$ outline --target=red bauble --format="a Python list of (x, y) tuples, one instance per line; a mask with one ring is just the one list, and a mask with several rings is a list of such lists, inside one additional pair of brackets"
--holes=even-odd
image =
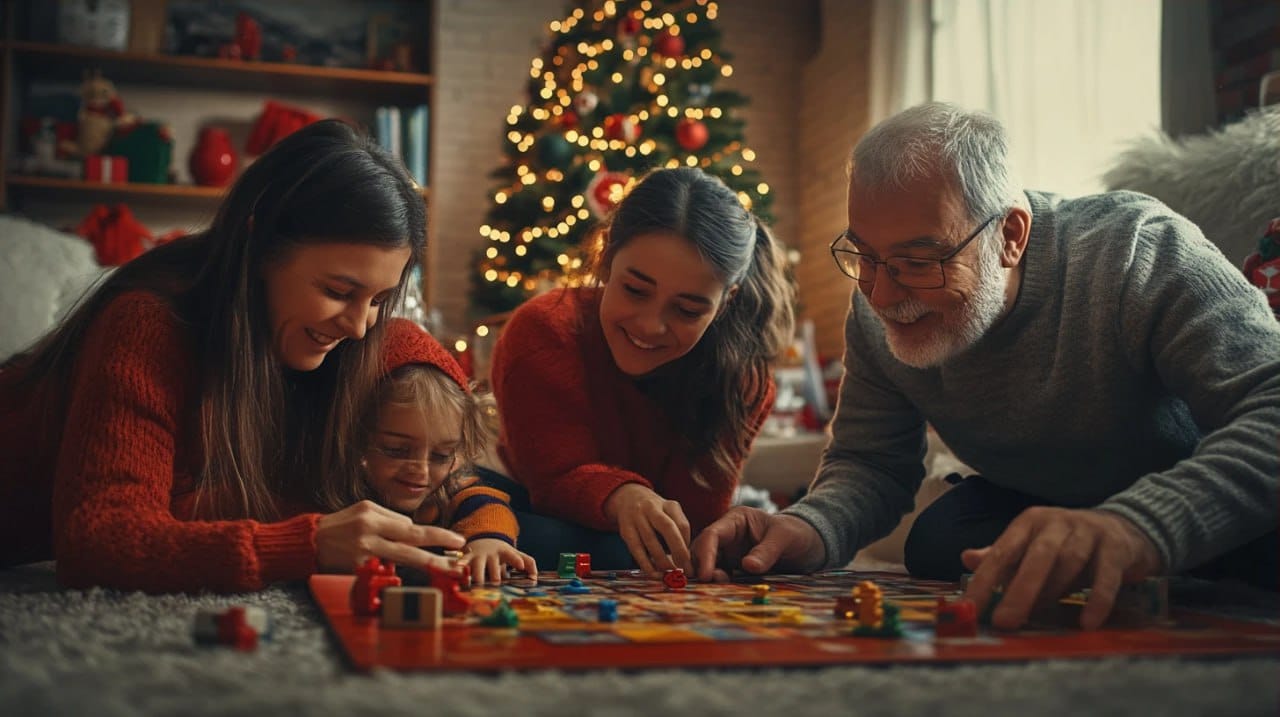
[(621, 34), (627, 36), (633, 36), (637, 34), (641, 26), (639, 19), (632, 15), (628, 15), (619, 21), (618, 25), (618, 29)]
[(586, 202), (589, 209), (597, 218), (605, 218), (611, 212), (627, 189), (632, 179), (629, 175), (618, 172), (602, 171), (595, 175), (587, 187)]
[(704, 147), (707, 143), (709, 138), (708, 129), (702, 121), (691, 118), (684, 118), (678, 122), (675, 131), (676, 140), (680, 147), (689, 152), (694, 152)]
[(560, 116), (558, 122), (560, 126), (566, 130), (574, 129), (578, 126), (579, 118), (575, 112), (571, 111), (564, 111)]
[(654, 38), (653, 45), (653, 49), (658, 53), (667, 57), (682, 57), (685, 51), (685, 42), (680, 36), (671, 34), (670, 31), (664, 31)]
[(621, 140), (629, 144), (633, 143), (639, 138), (639, 125), (626, 114), (618, 113), (607, 116), (603, 123), (605, 138), (612, 140)]
[(197, 143), (189, 157), (189, 169), (194, 180), (198, 185), (219, 187), (227, 185), (234, 175), (236, 168), (236, 155), (229, 136), (226, 130), (214, 127), (201, 129)]

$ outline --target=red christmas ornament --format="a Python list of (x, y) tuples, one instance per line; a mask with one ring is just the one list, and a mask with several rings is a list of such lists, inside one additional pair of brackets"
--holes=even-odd
[(578, 126), (579, 118), (575, 112), (571, 111), (565, 111), (560, 116), (558, 121), (560, 126), (564, 128), (565, 130), (574, 129)]
[(628, 36), (635, 36), (639, 31), (641, 26), (639, 20), (633, 15), (628, 15), (619, 21), (618, 29), (621, 34)]
[(709, 137), (708, 129), (702, 121), (691, 118), (684, 118), (678, 122), (675, 132), (676, 140), (680, 147), (689, 152), (695, 152), (707, 144)]
[(602, 124), (606, 138), (612, 140), (621, 140), (630, 144), (635, 142), (639, 136), (639, 126), (628, 115), (620, 113), (607, 116)]
[(653, 39), (653, 47), (656, 52), (667, 57), (682, 57), (685, 51), (685, 42), (680, 36), (672, 34), (669, 30), (665, 30)]
[(604, 218), (609, 214), (621, 199), (632, 180), (631, 176), (618, 172), (601, 171), (593, 178), (587, 187), (586, 202), (591, 212), (598, 218)]

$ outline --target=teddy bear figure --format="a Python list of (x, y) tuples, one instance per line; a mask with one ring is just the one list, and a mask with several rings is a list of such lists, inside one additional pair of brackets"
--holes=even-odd
[(81, 105), (78, 115), (78, 132), (75, 140), (64, 140), (60, 148), (68, 155), (84, 157), (100, 153), (110, 140), (117, 126), (133, 122), (133, 116), (126, 113), (113, 83), (96, 70), (85, 74), (81, 87)]

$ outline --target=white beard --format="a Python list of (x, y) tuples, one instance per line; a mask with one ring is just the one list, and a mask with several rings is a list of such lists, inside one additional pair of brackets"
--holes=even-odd
[(985, 242), (979, 253), (977, 268), (978, 278), (977, 285), (966, 304), (959, 308), (958, 312), (932, 335), (917, 339), (906, 340), (887, 321), (909, 323), (922, 317), (931, 310), (913, 297), (877, 312), (885, 328), (886, 339), (890, 350), (898, 360), (910, 366), (921, 369), (937, 366), (974, 345), (996, 322), (1004, 313), (1007, 277), (1000, 264), (998, 248), (988, 249)]

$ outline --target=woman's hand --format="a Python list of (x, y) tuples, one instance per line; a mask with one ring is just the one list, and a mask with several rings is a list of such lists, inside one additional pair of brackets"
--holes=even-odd
[(495, 585), (502, 583), (504, 565), (527, 572), (530, 578), (537, 579), (537, 568), (534, 559), (502, 540), (490, 538), (480, 538), (467, 543), (463, 550), (464, 560), (471, 568), (473, 585), (482, 586), (488, 582)]
[(639, 567), (645, 572), (654, 573), (680, 567), (688, 575), (693, 575), (689, 546), (691, 538), (690, 525), (678, 502), (664, 499), (651, 489), (637, 483), (628, 483), (620, 487), (608, 496), (604, 505), (605, 516), (617, 524), (619, 533)]
[(451, 562), (448, 558), (422, 550), (420, 546), (460, 549), (466, 543), (462, 536), (443, 528), (414, 524), (410, 518), (366, 500), (336, 512), (322, 516), (317, 523), (316, 536), (317, 565), (321, 572), (352, 572), (368, 558), (373, 557), (417, 568), (424, 568), (428, 565), (446, 571), (451, 569)]

